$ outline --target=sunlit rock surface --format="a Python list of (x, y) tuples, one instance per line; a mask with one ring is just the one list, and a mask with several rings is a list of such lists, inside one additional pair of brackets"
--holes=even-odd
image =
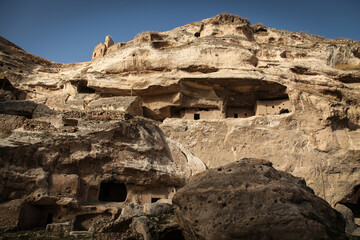
[[(168, 204), (177, 190), (194, 174), (239, 160), (244, 157), (267, 159), (275, 168), (305, 179), (314, 192), (332, 205), (341, 204), (353, 212), (355, 219), (359, 218), (360, 152), (360, 105), (360, 42), (344, 39), (326, 39), (318, 36), (269, 28), (260, 24), (251, 25), (249, 20), (233, 15), (221, 14), (215, 17), (196, 22), (165, 32), (145, 32), (126, 43), (115, 43), (109, 36), (93, 50), (91, 62), (65, 64), (55, 63), (28, 53), (5, 39), (0, 37), (0, 146), (1, 174), (0, 189), (2, 201), (14, 201), (15, 211), (40, 211), (38, 226), (74, 221), (77, 229), (92, 230), (94, 223), (103, 218), (113, 224), (117, 221), (120, 209), (130, 204), (143, 204), (158, 201)], [(5, 228), (32, 228), (25, 221), (34, 222), (38, 220), (24, 219)], [(155, 230), (164, 234), (177, 234), (175, 225), (167, 229)], [(132, 224), (134, 230), (146, 222), (140, 219)], [(131, 222), (119, 223), (130, 226)], [(114, 190), (122, 193), (113, 195)], [(67, 228), (63, 226), (49, 229)]]

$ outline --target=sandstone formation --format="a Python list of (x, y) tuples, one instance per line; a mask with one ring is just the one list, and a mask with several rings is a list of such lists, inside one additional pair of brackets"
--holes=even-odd
[[(114, 43), (109, 36), (94, 49), (91, 62), (59, 64), (30, 54), (0, 36), (0, 172), (1, 211), (10, 209), (6, 216), (17, 216), (7, 229), (24, 229), (33, 227), (20, 223), (37, 220), (22, 218), (28, 210), (43, 219), (35, 225), (63, 224), (58, 228), (72, 228), (85, 221), (87, 230), (92, 231), (98, 220), (106, 218), (108, 222), (99, 225), (102, 229), (117, 222), (112, 229), (144, 229), (149, 229), (152, 235), (177, 234), (175, 224), (159, 229), (151, 222), (131, 218), (118, 222), (119, 213), (130, 204), (145, 204), (154, 201), (170, 204), (174, 194), (192, 175), (233, 162), (245, 157), (266, 159), (273, 163), (275, 168), (305, 179), (314, 192), (332, 205), (341, 204), (351, 210), (355, 218), (355, 222), (359, 221), (360, 151), (360, 42), (344, 39), (326, 39), (318, 36), (269, 28), (261, 24), (251, 25), (248, 19), (228, 14), (221, 14), (215, 17), (196, 22), (165, 32), (143, 32), (127, 43)], [(137, 227), (144, 223), (148, 227)], [(123, 192), (118, 195), (112, 192)]]
[(95, 48), (92, 56), (92, 60), (95, 60), (102, 57), (106, 54), (108, 50), (114, 43), (111, 37), (112, 36), (108, 36), (110, 35), (106, 36), (104, 44), (103, 42), (102, 42), (98, 44)]
[(187, 185), (179, 190), (173, 198), (175, 213), (186, 239), (340, 239), (344, 232), (345, 223), (340, 213), (333, 210), (327, 202), (314, 195), (313, 191), (305, 185), (303, 179), (293, 177), (288, 173), (277, 171), (272, 167), (270, 162), (258, 159), (244, 159), (216, 169), (211, 169), (194, 176)]

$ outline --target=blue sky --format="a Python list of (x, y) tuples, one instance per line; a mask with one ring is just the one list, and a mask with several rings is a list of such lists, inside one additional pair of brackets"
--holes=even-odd
[(252, 24), (260, 22), (266, 26), (293, 31), (304, 31), (329, 38), (335, 38), (342, 37), (360, 41), (360, 0), (304, 0), (300, 1), (288, 0), (191, 0), (174, 1), (154, 0), (54, 0), (0, 0), (0, 35), (6, 38), (31, 53), (53, 61), (62, 63), (90, 61), (94, 46), (104, 41), (106, 35), (111, 35), (115, 42), (125, 42), (131, 40), (137, 33), (149, 30), (154, 31), (166, 31), (196, 21), (211, 17), (223, 12), (228, 12), (244, 17), (249, 18)]

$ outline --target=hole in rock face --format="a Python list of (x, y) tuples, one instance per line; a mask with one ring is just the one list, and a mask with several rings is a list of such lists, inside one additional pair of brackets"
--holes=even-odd
[(124, 183), (104, 182), (102, 182), (100, 188), (99, 197), (99, 201), (108, 202), (123, 202), (126, 200), (127, 196), (127, 191), (126, 187)]
[(161, 199), (159, 198), (151, 198), (151, 203), (154, 203), (158, 201), (159, 200)]
[(53, 213), (48, 213), (47, 216), (46, 224), (51, 224), (53, 221)]
[[(291, 102), (287, 93), (287, 87), (276, 82), (246, 78), (183, 78), (179, 83), (180, 92), (179, 99), (179, 105), (162, 107), (158, 112), (144, 107), (144, 116), (161, 121), (167, 118), (180, 118), (190, 120), (200, 120), (234, 118), (245, 118), (253, 116), (275, 115), (280, 114), (280, 109), (287, 109), (290, 113), (292, 108)], [(161, 90), (162, 98), (154, 99), (149, 97), (146, 101), (153, 102), (162, 101), (162, 99), (173, 99), (175, 95), (171, 93), (164, 94), (165, 90)], [(197, 66), (194, 71), (199, 71)]]
[(360, 218), (360, 185), (356, 185), (348, 195), (342, 199), (339, 203), (344, 205), (350, 209), (352, 211), (355, 218)]
[(63, 119), (63, 122), (64, 126), (77, 126), (78, 124), (78, 120), (74, 119)]
[(80, 80), (78, 83), (77, 88), (78, 93), (95, 93), (95, 89), (93, 89), (87, 86), (88, 82), (84, 80)]
[(182, 234), (181, 230), (175, 229), (176, 230), (172, 230), (161, 233), (159, 237), (160, 240), (183, 240), (184, 238), (183, 234)]
[(27, 204), (24, 204), (21, 208), (18, 221), (18, 229), (21, 230), (41, 229), (45, 229), (46, 225), (49, 224), (53, 222), (53, 210), (55, 209), (49, 209), (54, 207), (50, 205), (48, 206), (39, 206)]
[(200, 32), (197, 32), (193, 35), (196, 37), (200, 37)]
[(6, 77), (2, 76), (0, 76), (0, 89), (2, 89), (6, 91), (10, 91), (14, 89), (14, 88), (10, 82)]

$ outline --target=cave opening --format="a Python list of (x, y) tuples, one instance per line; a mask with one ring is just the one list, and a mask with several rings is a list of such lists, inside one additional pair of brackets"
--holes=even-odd
[(225, 78), (187, 78), (181, 80), (179, 85), (182, 92), (182, 102), (189, 106), (183, 111), (188, 112), (192, 111), (192, 116), (196, 121), (194, 113), (199, 113), (194, 106), (203, 108), (198, 110), (205, 111), (208, 107), (214, 114), (205, 113), (199, 118), (204, 119), (239, 118), (245, 118), (253, 116), (274, 115), (290, 112), (291, 104), (286, 86), (276, 82), (253, 79)]
[(95, 93), (95, 89), (88, 87), (88, 82), (85, 80), (80, 80), (77, 85), (77, 92), (80, 93)]
[(169, 229), (171, 230), (167, 230), (161, 233), (159, 237), (160, 240), (170, 240), (168, 239), (175, 240), (183, 240), (185, 239), (181, 231), (182, 230), (176, 229)]
[(106, 202), (123, 202), (126, 200), (127, 196), (127, 191), (126, 187), (124, 183), (106, 182), (102, 182), (100, 186), (99, 199), (99, 201)]
[(53, 213), (49, 212), (50, 213), (47, 213), (46, 225), (49, 224), (51, 224), (53, 221)]
[(19, 230), (43, 229), (45, 229), (46, 225), (49, 224), (53, 223), (54, 208), (51, 205), (47, 206), (41, 206), (28, 204), (24, 204), (21, 208), (19, 215), (18, 222), (18, 226)]
[(360, 221), (360, 185), (355, 185), (357, 186), (353, 187), (352, 191), (340, 201), (338, 203), (343, 205), (345, 206), (351, 210), (355, 219), (355, 223), (358, 224)]
[[(143, 107), (144, 112), (144, 116), (161, 121), (167, 118), (179, 118), (189, 120), (205, 120), (231, 118), (248, 118), (254, 116), (278, 115), (292, 112), (292, 104), (289, 98), (286, 86), (276, 82), (249, 78), (185, 78), (180, 80), (178, 85), (180, 93), (176, 98), (176, 103), (173, 97), (165, 101), (171, 101), (171, 106), (167, 105), (155, 111), (150, 108)], [(148, 102), (154, 103), (161, 100), (148, 98)]]
[(0, 89), (2, 89), (6, 91), (10, 91), (15, 89), (14, 88), (8, 79), (4, 76), (0, 76)]
[(159, 198), (152, 197), (151, 199), (151, 203), (154, 203), (158, 201), (159, 200), (161, 199)]

